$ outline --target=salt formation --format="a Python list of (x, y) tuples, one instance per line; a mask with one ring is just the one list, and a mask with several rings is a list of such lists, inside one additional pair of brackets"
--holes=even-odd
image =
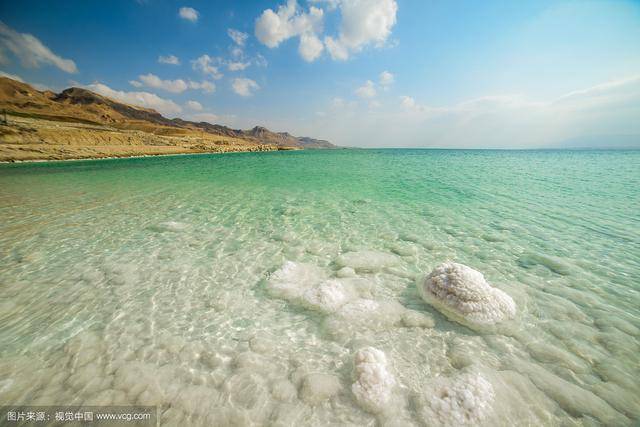
[(342, 283), (337, 280), (329, 280), (322, 283), (319, 286), (308, 289), (302, 296), (303, 301), (309, 308), (316, 309), (320, 311), (328, 311), (332, 312), (337, 310), (348, 301), (347, 291)]
[(267, 289), (273, 296), (289, 300), (300, 298), (307, 289), (322, 282), (326, 278), (326, 274), (318, 267), (311, 264), (299, 263), (288, 261), (280, 268), (272, 274), (267, 284)]
[(403, 323), (403, 315), (407, 310), (400, 304), (394, 301), (378, 301), (370, 299), (357, 299), (348, 303), (343, 306), (331, 316), (328, 316), (323, 323), (323, 327), (331, 338), (338, 342), (345, 343), (355, 336), (371, 334), (373, 332), (388, 330)]
[(446, 262), (435, 268), (425, 279), (423, 284), (418, 286), (419, 292), (424, 301), (434, 306), (449, 318), (471, 327), (475, 327), (491, 325), (514, 317), (516, 312), (516, 305), (511, 297), (499, 289), (491, 286), (480, 272), (461, 264), (450, 262)]
[(333, 397), (339, 392), (341, 387), (339, 379), (335, 376), (327, 374), (313, 373), (306, 376), (303, 381), (300, 393), (302, 400), (309, 404), (313, 405), (318, 404)]
[(361, 295), (367, 295), (370, 291), (369, 282), (355, 278), (327, 279), (326, 273), (315, 265), (287, 261), (282, 268), (273, 273), (266, 285), (268, 292), (272, 295), (320, 312), (329, 313), (335, 312), (350, 301)]
[(424, 421), (430, 425), (447, 426), (455, 426), (478, 425), (493, 413), (492, 405), (495, 395), (493, 387), (490, 382), (478, 373), (463, 373), (452, 379), (440, 377), (429, 383), (423, 394), (424, 401), (419, 413)]
[(381, 351), (372, 347), (366, 347), (357, 351), (354, 358), (354, 367), (356, 379), (352, 386), (352, 391), (358, 403), (366, 410), (370, 412), (377, 413), (383, 412), (390, 400), (395, 382), (394, 378), (387, 368), (387, 360), (385, 354)]

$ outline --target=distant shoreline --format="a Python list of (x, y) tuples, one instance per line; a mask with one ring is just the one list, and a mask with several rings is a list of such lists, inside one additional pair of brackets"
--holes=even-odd
[(65, 162), (109, 160), (142, 158), (171, 157), (211, 155), (241, 153), (255, 153), (270, 152), (293, 151), (314, 151), (369, 150), (398, 150), (451, 151), (498, 151), (502, 152), (545, 151), (571, 152), (588, 151), (640, 151), (640, 147), (591, 148), (587, 147), (583, 148), (448, 148), (426, 147), (340, 147), (336, 149), (327, 149), (323, 150), (313, 149), (285, 149), (259, 150), (240, 150), (218, 151), (196, 152), (172, 153), (154, 153), (127, 155), (116, 155), (93, 157), (79, 157), (59, 159), (24, 159), (0, 160), (0, 164), (15, 164)]
[(88, 157), (57, 159), (26, 159), (4, 160), (0, 160), (0, 164), (11, 164), (34, 163), (66, 162), (77, 161), (85, 161), (108, 160), (140, 158), (165, 157), (191, 156), (208, 155), (229, 154), (238, 153), (263, 153), (270, 152), (293, 151), (303, 151), (299, 150), (275, 149), (277, 150), (249, 150), (221, 151), (173, 153), (164, 153), (152, 154), (154, 153), (135, 155), (124, 155), (120, 156), (116, 155), (110, 156)]

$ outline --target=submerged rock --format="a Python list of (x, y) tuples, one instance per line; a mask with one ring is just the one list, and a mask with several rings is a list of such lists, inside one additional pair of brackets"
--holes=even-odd
[(497, 288), (491, 286), (480, 272), (461, 264), (450, 262), (446, 262), (435, 268), (417, 288), (424, 301), (430, 304), (451, 319), (472, 328), (491, 325), (514, 317), (516, 312), (516, 306), (513, 300), (509, 295)]
[(352, 386), (352, 391), (357, 401), (365, 410), (375, 413), (383, 412), (390, 401), (392, 396), (393, 387), (395, 386), (395, 379), (387, 368), (387, 362), (386, 355), (381, 351), (372, 347), (366, 347), (357, 351), (354, 358), (354, 368), (356, 380)]

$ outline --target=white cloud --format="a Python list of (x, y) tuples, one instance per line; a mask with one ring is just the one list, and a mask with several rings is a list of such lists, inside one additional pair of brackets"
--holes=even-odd
[(256, 58), (254, 60), (255, 65), (259, 67), (266, 67), (268, 66), (268, 62), (265, 57), (260, 54), (257, 54)]
[(204, 54), (195, 60), (191, 61), (193, 69), (201, 72), (206, 75), (208, 75), (215, 79), (220, 79), (223, 75), (219, 71), (217, 66), (213, 65), (218, 59), (213, 58), (206, 54)]
[(368, 45), (379, 47), (383, 46), (387, 40), (396, 22), (397, 4), (395, 0), (342, 0), (339, 5), (342, 18), (338, 37), (325, 37), (325, 44), (333, 60), (347, 60), (351, 52), (358, 52)]
[(376, 96), (376, 91), (374, 83), (370, 80), (367, 80), (364, 85), (355, 90), (356, 95), (362, 98), (368, 99), (372, 98)]
[(241, 71), (245, 69), (250, 66), (250, 62), (239, 62), (230, 61), (228, 62), (227, 63), (227, 68), (231, 71)]
[(300, 37), (299, 52), (303, 59), (309, 62), (313, 61), (321, 55), (325, 47), (334, 60), (346, 60), (354, 52), (358, 52), (368, 46), (380, 47), (384, 46), (396, 22), (397, 6), (396, 0), (314, 0), (310, 2), (326, 5), (329, 12), (339, 6), (341, 17), (340, 27), (338, 36), (324, 36), (324, 47), (320, 39), (325, 11), (312, 5), (307, 12), (299, 9), (296, 0), (289, 0), (284, 4), (280, 5), (276, 11), (269, 9), (264, 10), (255, 23), (255, 34), (259, 41), (270, 48), (274, 48), (287, 39), (294, 37)]
[(99, 94), (127, 104), (141, 107), (154, 109), (164, 115), (175, 115), (181, 112), (182, 108), (174, 102), (170, 100), (164, 99), (152, 93), (146, 92), (128, 92), (115, 90), (104, 84), (97, 82), (84, 87)]
[(174, 55), (162, 56), (162, 55), (158, 57), (158, 62), (160, 63), (174, 65), (180, 65), (180, 61), (179, 58)]
[(230, 71), (242, 71), (254, 64), (258, 66), (265, 66), (267, 65), (266, 61), (262, 55), (257, 54), (255, 58), (250, 58), (246, 56), (243, 47), (249, 35), (230, 28), (228, 31), (229, 36), (233, 39), (235, 44), (229, 47), (231, 55), (231, 59), (216, 58), (218, 64), (223, 65)]
[[(379, 108), (360, 102), (352, 109), (334, 107), (326, 110), (328, 115), (323, 118), (315, 132), (321, 132), (331, 141), (345, 145), (362, 145), (364, 140), (368, 146), (422, 146), (468, 148), (529, 148), (555, 146), (603, 146), (619, 144), (640, 146), (640, 79), (639, 75), (569, 92), (562, 96), (547, 100), (540, 100), (520, 94), (504, 94), (484, 96), (446, 105), (436, 106), (422, 103), (410, 96), (401, 96), (395, 106), (385, 104)], [(629, 135), (626, 141), (615, 137)], [(305, 129), (308, 134), (314, 129)], [(340, 102), (338, 107), (346, 103)]]
[(179, 16), (183, 19), (184, 19), (188, 20), (192, 22), (196, 22), (198, 20), (199, 16), (199, 15), (198, 11), (190, 7), (181, 7), (179, 10)]
[(337, 60), (347, 60), (349, 57), (349, 52), (346, 46), (333, 38), (327, 35), (324, 40), (325, 45), (332, 59)]
[(253, 91), (258, 90), (260, 86), (256, 82), (250, 79), (246, 78), (235, 78), (232, 82), (232, 88), (236, 94), (244, 97), (248, 97), (253, 95)]
[(5, 77), (24, 83), (24, 81), (20, 76), (4, 72), (5, 71), (0, 71), (0, 77)]
[(355, 101), (347, 101), (344, 99), (340, 97), (334, 97), (331, 101), (330, 106), (332, 111), (352, 110), (356, 108), (357, 104)]
[(138, 76), (141, 83), (149, 87), (160, 89), (173, 93), (181, 93), (185, 91), (188, 87), (187, 83), (183, 79), (171, 80), (162, 80), (157, 76), (153, 74), (149, 73), (149, 74)]
[(384, 86), (388, 86), (394, 83), (395, 79), (393, 74), (387, 71), (383, 71), (380, 75), (379, 77), (379, 81), (380, 85)]
[(332, 11), (336, 9), (340, 3), (341, 0), (307, 0), (311, 3), (321, 4), (325, 5), (327, 10)]
[(243, 49), (237, 46), (235, 46), (231, 48), (231, 54), (234, 58), (238, 58), (243, 56), (244, 54)]
[(195, 111), (202, 111), (203, 107), (199, 102), (191, 100), (188, 100), (185, 105), (189, 109)]
[(191, 81), (188, 81), (188, 85), (189, 89), (201, 90), (206, 93), (212, 93), (214, 92), (216, 87), (214, 83), (213, 82), (205, 81), (197, 82), (193, 81), (189, 80)]
[(138, 81), (134, 80), (128, 82), (133, 86), (138, 88), (144, 86), (160, 89), (173, 93), (181, 93), (188, 89), (199, 90), (209, 93), (213, 92), (215, 89), (215, 85), (211, 82), (206, 81), (196, 82), (191, 80), (187, 81), (182, 79), (170, 80), (164, 80), (153, 74), (151, 73), (144, 75), (140, 75)]
[(402, 108), (403, 107), (408, 110), (414, 111), (418, 106), (414, 98), (413, 98), (409, 96), (400, 96)]
[(248, 39), (249, 35), (246, 33), (233, 29), (228, 29), (227, 32), (228, 36), (239, 46), (245, 46), (246, 40)]
[(617, 104), (631, 102), (635, 101), (640, 93), (640, 75), (630, 77), (599, 84), (589, 88), (581, 90), (573, 91), (560, 97), (553, 101), (553, 105), (565, 108), (581, 108), (583, 109), (604, 104)]
[(311, 33), (305, 33), (300, 36), (299, 52), (301, 56), (304, 60), (308, 62), (312, 62), (318, 58), (321, 54), (324, 48), (323, 44), (320, 40), (315, 34)]
[(323, 17), (324, 13), (321, 9), (311, 6), (308, 12), (299, 11), (296, 0), (288, 0), (286, 4), (279, 6), (276, 13), (271, 9), (266, 9), (256, 21), (255, 28), (255, 34), (259, 41), (270, 48), (275, 48), (282, 42), (290, 38), (300, 36), (306, 36), (300, 42), (299, 51), (305, 60), (310, 61), (318, 57), (322, 49), (317, 46), (319, 41), (317, 34), (322, 32)]
[[(19, 33), (0, 21), (0, 51), (6, 48), (19, 58), (23, 66), (31, 68), (37, 68), (43, 64), (56, 66), (59, 69), (68, 73), (75, 73), (78, 71), (76, 65), (73, 60), (63, 58), (55, 54), (37, 38), (31, 34), (23, 33)], [(7, 58), (0, 54), (0, 56), (6, 64)]]

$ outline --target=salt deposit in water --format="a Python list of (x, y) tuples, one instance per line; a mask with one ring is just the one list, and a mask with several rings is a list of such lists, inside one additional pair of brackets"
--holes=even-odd
[(478, 372), (466, 372), (450, 378), (444, 377), (435, 378), (426, 385), (422, 395), (423, 405), (420, 411), (423, 421), (428, 425), (453, 427), (479, 425), (492, 414), (495, 394), (492, 384)]
[(392, 396), (393, 389), (396, 383), (394, 376), (389, 372), (386, 355), (381, 351), (372, 347), (365, 347), (356, 352), (354, 358), (354, 367), (355, 381), (352, 386), (352, 391), (357, 401), (365, 410), (375, 413), (383, 412), (390, 401)]
[(480, 272), (461, 264), (450, 262), (446, 262), (435, 268), (418, 287), (419, 293), (424, 300), (439, 310), (449, 318), (472, 328), (476, 328), (494, 324), (514, 317), (516, 312), (516, 305), (511, 297), (499, 289), (491, 286)]

